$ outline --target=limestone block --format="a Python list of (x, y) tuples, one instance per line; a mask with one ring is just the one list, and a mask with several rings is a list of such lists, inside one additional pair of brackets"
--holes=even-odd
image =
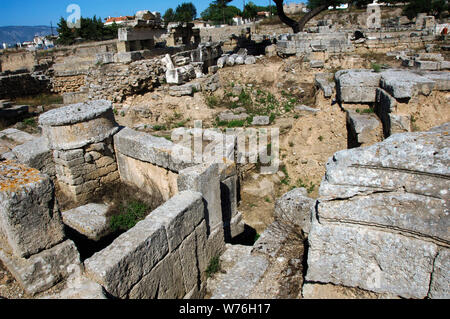
[(42, 175), (39, 171), (17, 163), (7, 161), (0, 163), (0, 201), (2, 204), (0, 207), (0, 239), (4, 241), (9, 247), (8, 251), (20, 257), (27, 257), (49, 248), (62, 241), (64, 237), (63, 226), (54, 197), (54, 188), (50, 178), (46, 175)]
[(269, 125), (270, 121), (269, 117), (267, 116), (254, 116), (253, 118), (252, 125), (260, 126)]
[(314, 60), (310, 61), (310, 67), (313, 68), (323, 68), (324, 66), (324, 61), (318, 60)]
[(279, 252), (286, 240), (289, 234), (292, 230), (292, 226), (288, 224), (276, 220), (276, 221), (269, 225), (269, 227), (262, 233), (257, 241), (253, 244), (252, 254), (260, 254), (269, 257), (273, 258), (277, 256)]
[(195, 229), (197, 244), (197, 255), (198, 265), (202, 281), (206, 281), (206, 274), (205, 272), (209, 265), (213, 257), (218, 257), (224, 252), (225, 248), (225, 243), (224, 232), (223, 228), (219, 227), (214, 230), (210, 230), (207, 225), (206, 221), (202, 221), (199, 226)]
[(450, 72), (420, 72), (419, 74), (424, 77), (430, 80), (435, 82), (434, 90), (443, 91), (450, 91)]
[(256, 58), (253, 56), (248, 56), (245, 58), (245, 62), (243, 62), (247, 65), (255, 64), (256, 62)]
[(437, 252), (437, 246), (428, 242), (387, 232), (367, 228), (362, 226), (356, 227), (339, 223), (321, 224), (314, 220), (312, 228), (308, 241), (310, 245), (308, 257), (308, 271), (306, 280), (361, 288), (379, 293), (392, 293), (407, 298), (423, 298), (427, 296), (431, 273), (433, 269), (433, 260)]
[(390, 113), (389, 115), (390, 129), (390, 134), (408, 132), (412, 131), (411, 130), (411, 117), (410, 115), (406, 115), (394, 114)]
[(191, 96), (193, 93), (194, 92), (192, 84), (184, 84), (186, 85), (177, 86), (173, 86), (169, 88), (169, 93), (171, 96), (175, 96), (179, 97), (184, 96)]
[(201, 193), (206, 203), (205, 209), (206, 213), (205, 217), (210, 228), (213, 229), (222, 224), (223, 220), (222, 212), (221, 195), (220, 182), (218, 168), (218, 164), (213, 164), (207, 163), (185, 169), (180, 172), (178, 179), (178, 188), (180, 191), (187, 190), (196, 191)]
[(440, 64), (439, 62), (429, 61), (425, 61), (415, 60), (414, 65), (414, 66), (420, 70), (423, 70), (436, 71), (440, 69)]
[(294, 108), (295, 111), (302, 112), (316, 113), (320, 111), (319, 109), (312, 108), (305, 105), (296, 105)]
[(9, 128), (4, 130), (0, 131), (0, 138), (5, 138), (16, 144), (21, 144), (26, 143), (35, 139), (35, 137), (25, 132), (13, 128)]
[(358, 222), (367, 225), (375, 225), (381, 227), (435, 239), (444, 242), (450, 242), (450, 236), (449, 232), (450, 224), (450, 218), (447, 217), (445, 200), (414, 194), (398, 192), (392, 192), (385, 194), (374, 194), (353, 198), (350, 200), (340, 200), (320, 202), (317, 208), (318, 216), (327, 220), (337, 220), (350, 223)]
[(449, 249), (442, 248), (439, 252), (434, 262), (434, 266), (433, 273), (431, 279), (431, 284), (430, 288), (429, 297), (435, 299), (449, 299), (450, 295), (450, 284), (449, 286), (450, 278), (450, 253)]
[(349, 130), (349, 134), (355, 139), (357, 143), (364, 146), (369, 145), (378, 141), (378, 133), (381, 126), (379, 121), (377, 117), (373, 114), (360, 114), (352, 110), (347, 110), (346, 113), (347, 117), (346, 117)]
[(330, 98), (333, 94), (336, 85), (332, 73), (319, 73), (315, 75), (315, 85), (321, 89), (324, 93), (324, 97), (326, 98)]
[(125, 297), (132, 287), (137, 283), (152, 270), (154, 266), (166, 256), (169, 251), (168, 241), (164, 225), (154, 220), (145, 219), (131, 229), (114, 240), (113, 243), (101, 251), (96, 253), (84, 262), (87, 276), (103, 286), (111, 295), (121, 298)]
[(118, 131), (118, 127), (114, 119), (111, 102), (104, 100), (99, 100), (75, 104), (49, 111), (40, 116), (39, 123), (43, 129), (43, 135), (47, 137), (51, 149), (60, 150), (68, 150), (80, 148), (88, 144), (101, 142), (114, 134)]
[(37, 169), (43, 173), (53, 177), (56, 173), (55, 170), (55, 166), (53, 162), (53, 155), (51, 151), (48, 147), (48, 143), (42, 136), (41, 138), (37, 138), (16, 147), (12, 151), (16, 157), (19, 162), (30, 167)]
[(167, 234), (169, 247), (169, 251), (173, 251), (182, 243), (185, 238), (191, 234), (204, 218), (204, 208), (202, 194), (192, 191), (182, 191), (153, 211), (146, 219), (148, 222), (152, 222), (163, 225)]
[(126, 156), (119, 152), (116, 153), (117, 163), (121, 180), (126, 183), (137, 187), (151, 196), (155, 202), (163, 203), (178, 193), (177, 179), (179, 175), (167, 169), (142, 161)]
[(196, 234), (194, 230), (181, 244), (178, 249), (180, 258), (182, 273), (186, 292), (190, 291), (198, 285), (199, 279), (199, 270), (197, 264), (197, 259), (196, 244), (197, 246), (196, 238)]
[(128, 297), (131, 299), (181, 299), (186, 293), (183, 277), (181, 260), (178, 251), (175, 251), (167, 256), (160, 262), (131, 289)]
[(381, 73), (382, 74), (381, 83), (381, 87), (385, 90), (396, 99), (408, 99), (419, 94), (427, 96), (431, 93), (435, 85), (435, 81), (428, 79), (424, 77), (408, 71), (400, 70), (388, 70)]
[(47, 290), (68, 276), (72, 266), (80, 264), (79, 254), (75, 245), (71, 240), (67, 240), (51, 248), (31, 256), (27, 259), (13, 256), (0, 249), (0, 258), (4, 264), (27, 292), (32, 295)]
[(376, 102), (376, 88), (380, 86), (381, 73), (376, 73), (370, 70), (362, 70), (346, 70), (338, 71), (335, 75), (337, 90), (337, 94), (338, 100), (342, 102), (359, 103)]
[(359, 148), (337, 152), (327, 163), (327, 169), (325, 177), (320, 187), (319, 191), (321, 199), (346, 198), (359, 194), (365, 194), (380, 190), (391, 191), (404, 188), (406, 192), (443, 199), (448, 198), (448, 181), (445, 176), (450, 175), (447, 151), (449, 144), (448, 135), (449, 125), (448, 123), (426, 132), (395, 134), (384, 141), (365, 148)]
[(261, 279), (265, 272), (268, 266), (268, 260), (262, 256), (249, 256), (238, 261), (230, 271), (218, 285), (211, 298), (212, 299), (245, 299), (249, 297), (252, 291)]
[(174, 172), (178, 172), (179, 170), (195, 165), (191, 163), (183, 162), (183, 159), (177, 158), (173, 151), (174, 149), (174, 144), (170, 141), (164, 138), (157, 137), (141, 132), (136, 131), (128, 128), (124, 128), (119, 133), (114, 136), (114, 143), (116, 151), (138, 160), (153, 164), (161, 167), (169, 169)]
[(81, 206), (61, 213), (64, 224), (72, 228), (78, 232), (95, 241), (99, 240), (112, 232), (109, 225), (109, 220), (106, 215), (108, 209), (108, 205), (91, 203), (87, 205)]
[(294, 227), (299, 227), (304, 233), (309, 233), (311, 222), (311, 212), (314, 206), (315, 201), (311, 198), (307, 196), (307, 191), (303, 188), (297, 188), (285, 194), (276, 201), (274, 213), (275, 220)]
[(67, 284), (67, 287), (57, 294), (45, 296), (41, 299), (54, 299), (59, 300), (64, 299), (64, 300), (68, 299), (70, 300), (75, 299), (80, 300), (98, 300), (107, 299), (103, 291), (102, 286), (83, 276), (72, 279), (69, 277)]

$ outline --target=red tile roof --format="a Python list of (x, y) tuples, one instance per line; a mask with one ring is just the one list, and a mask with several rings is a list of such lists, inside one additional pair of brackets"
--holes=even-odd
[(134, 18), (134, 16), (124, 16), (120, 17), (111, 17), (107, 18), (105, 23), (107, 23), (112, 22), (110, 23), (117, 22), (131, 20), (135, 19)]

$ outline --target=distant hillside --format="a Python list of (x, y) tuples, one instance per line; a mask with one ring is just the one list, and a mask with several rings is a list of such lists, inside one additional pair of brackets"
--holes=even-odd
[[(41, 36), (50, 35), (52, 32), (51, 27), (47, 26), (6, 26), (4, 27), (0, 27), (0, 44), (5, 43), (14, 44), (18, 42), (31, 41), (33, 40), (34, 36), (38, 35)], [(54, 27), (53, 32), (56, 36), (56, 28)]]

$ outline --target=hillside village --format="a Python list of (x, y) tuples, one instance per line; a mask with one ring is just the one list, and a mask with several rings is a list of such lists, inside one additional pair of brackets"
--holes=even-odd
[[(0, 54), (0, 298), (15, 299), (446, 299), (450, 298), (450, 45), (448, 12), (438, 17), (420, 12), (411, 19), (404, 15), (403, 5), (373, 2), (359, 8), (352, 6), (328, 7), (308, 21), (302, 31), (296, 32), (269, 11), (252, 20), (234, 16), (231, 23), (214, 26), (201, 19), (184, 22), (170, 22), (150, 8), (136, 12), (134, 16), (106, 17), (105, 24), (117, 26), (117, 39), (79, 42), (68, 45), (46, 43), (45, 50), (7, 49)], [(306, 5), (284, 4), (284, 13), (299, 18), (312, 11)]]

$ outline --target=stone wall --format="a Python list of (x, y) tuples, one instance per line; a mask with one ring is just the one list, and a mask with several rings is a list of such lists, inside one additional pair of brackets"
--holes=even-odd
[(125, 64), (113, 63), (91, 68), (86, 77), (86, 85), (89, 90), (89, 99), (106, 99), (115, 102), (121, 102), (125, 97), (147, 92), (151, 91), (162, 83), (163, 77), (163, 70), (159, 59), (152, 59), (133, 62), (129, 64)]
[(312, 225), (308, 240), (309, 244), (307, 281), (355, 287), (379, 293), (387, 293), (407, 298), (448, 298), (450, 293), (448, 284), (449, 260), (449, 234), (450, 220), (448, 214), (449, 165), (448, 152), (450, 146), (448, 137), (449, 123), (425, 132), (396, 134), (382, 142), (369, 147), (340, 151), (327, 163), (327, 171), (319, 190), (320, 196), (312, 214)]
[(9, 53), (4, 54), (0, 55), (1, 72), (9, 71), (26, 70), (31, 72), (36, 63), (35, 53), (26, 51), (25, 52)]
[(110, 102), (104, 100), (71, 105), (47, 112), (40, 116), (39, 123), (42, 127), (44, 136), (48, 139), (49, 146), (53, 153), (57, 181), (63, 193), (74, 201), (80, 203), (86, 202), (105, 186), (119, 179), (112, 137), (118, 130)]
[(36, 95), (50, 91), (50, 82), (47, 77), (36, 74), (26, 73), (21, 74), (7, 75), (0, 75), (0, 99), (8, 99), (26, 96)]
[(80, 264), (79, 255), (73, 242), (65, 239), (62, 222), (54, 196), (54, 187), (49, 177), (32, 168), (10, 161), (0, 162), (0, 199), (2, 203), (0, 210), (0, 259), (29, 294), (34, 294), (48, 289), (69, 275), (71, 267)]
[(86, 82), (86, 72), (71, 72), (69, 73), (56, 75), (52, 77), (51, 82), (52, 88), (52, 92), (60, 94), (61, 93), (77, 92), (81, 90), (81, 88), (85, 86)]
[(178, 194), (155, 210), (144, 220), (140, 222), (133, 228), (119, 237), (109, 246), (85, 261), (86, 272), (89, 277), (99, 283), (112, 295), (119, 298), (141, 299), (202, 298), (202, 278), (211, 258), (220, 253), (215, 246), (223, 246), (223, 238), (208, 235), (205, 219), (202, 195), (196, 192), (186, 191)]

